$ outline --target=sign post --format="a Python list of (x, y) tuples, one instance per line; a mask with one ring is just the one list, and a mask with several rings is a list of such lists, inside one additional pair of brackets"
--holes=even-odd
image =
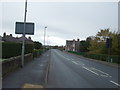
[(22, 48), (22, 52), (21, 56), (22, 54), (21, 59), (21, 65), (23, 68), (24, 64), (24, 45), (25, 39), (24, 41), (25, 37), (25, 33), (26, 25), (26, 20), (27, 8), (27, 0), (26, 0), (25, 5), (25, 11), (24, 22), (24, 26), (23, 35)]
[(25, 43), (25, 35), (28, 34), (33, 35), (34, 33), (34, 23), (29, 23), (27, 22), (26, 24), (26, 20), (27, 8), (27, 0), (26, 0), (25, 5), (25, 11), (24, 22), (16, 22), (15, 33), (16, 34), (22, 34), (22, 46), (21, 59), (21, 65), (23, 68), (24, 64), (24, 57)]
[(108, 59), (107, 57), (108, 61), (107, 59), (108, 63), (110, 59), (110, 50), (112, 46), (112, 38), (108, 37), (110, 38), (107, 38), (106, 42), (106, 46), (108, 49)]

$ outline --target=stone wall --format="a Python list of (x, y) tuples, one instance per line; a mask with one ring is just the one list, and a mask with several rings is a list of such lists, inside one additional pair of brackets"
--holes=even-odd
[[(16, 56), (18, 57), (13, 57), (8, 59), (4, 61), (2, 61), (2, 76), (3, 78), (11, 72), (12, 72), (21, 67), (21, 56)], [(33, 54), (26, 54), (24, 57), (24, 62), (25, 64), (32, 60), (33, 60)]]

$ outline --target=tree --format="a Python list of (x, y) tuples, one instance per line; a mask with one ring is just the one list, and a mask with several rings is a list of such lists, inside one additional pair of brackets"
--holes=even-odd
[(100, 53), (105, 54), (107, 53), (106, 50), (107, 52), (106, 48), (107, 50), (105, 42), (100, 40), (100, 38), (99, 37), (95, 37), (94, 39), (90, 41), (90, 47), (88, 48), (89, 52), (89, 53), (100, 54)]
[(81, 41), (80, 42), (80, 52), (87, 52), (88, 51), (87, 47), (88, 49), (88, 42), (84, 40), (83, 40)]
[(115, 31), (112, 35), (112, 43), (111, 54), (115, 55), (119, 55), (120, 53), (120, 34), (119, 33), (115, 33)]
[(88, 49), (91, 51), (89, 53), (103, 54), (107, 54), (108, 52), (108, 48), (106, 48), (106, 41), (108, 37), (112, 38), (112, 46), (110, 50), (111, 50), (111, 54), (114, 55), (119, 55), (120, 51), (120, 47), (119, 49), (120, 45), (120, 42), (119, 44), (120, 40), (120, 34), (115, 32), (110, 32), (109, 29), (110, 28), (106, 29), (102, 29), (96, 34), (97, 35), (93, 37), (95, 38), (91, 40), (90, 43), (90, 47)]
[(40, 42), (36, 41), (34, 43), (34, 49), (41, 49), (42, 48), (42, 44)]

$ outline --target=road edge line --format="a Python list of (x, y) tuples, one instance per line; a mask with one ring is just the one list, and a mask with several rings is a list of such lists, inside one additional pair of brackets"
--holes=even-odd
[(51, 55), (51, 50), (50, 53), (50, 58), (48, 62), (46, 71), (45, 76), (44, 82), (45, 81), (44, 87), (46, 88), (46, 86), (48, 82), (49, 71), (50, 67)]

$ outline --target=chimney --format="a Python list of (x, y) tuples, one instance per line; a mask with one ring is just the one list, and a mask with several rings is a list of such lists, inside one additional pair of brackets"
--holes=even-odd
[(31, 37), (28, 37), (29, 40), (31, 40)]
[(12, 34), (9, 35), (12, 37)]
[(4, 32), (3, 35), (4, 38), (6, 36), (6, 32)]

